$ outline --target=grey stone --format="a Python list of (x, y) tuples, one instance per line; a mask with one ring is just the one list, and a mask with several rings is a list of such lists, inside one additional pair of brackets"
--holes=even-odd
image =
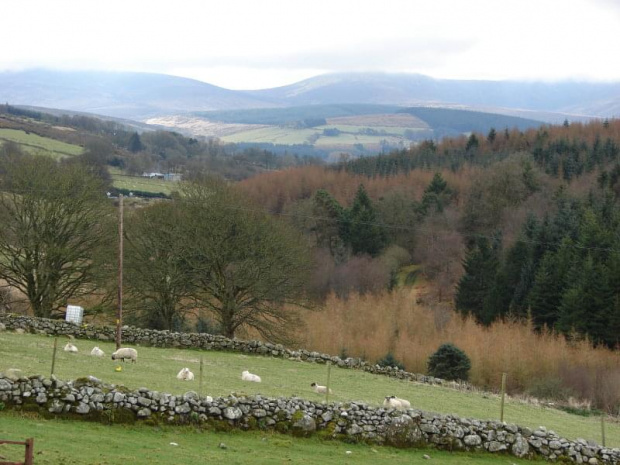
[(231, 420), (236, 420), (242, 417), (243, 413), (240, 408), (236, 407), (228, 407), (224, 409), (223, 414), (224, 417)]
[(191, 408), (188, 403), (184, 403), (175, 407), (174, 410), (175, 412), (181, 414), (185, 414), (191, 412)]
[(491, 441), (488, 446), (489, 453), (490, 452), (497, 452), (505, 450), (507, 450), (507, 445), (497, 441)]
[(138, 417), (143, 418), (149, 417), (151, 414), (151, 410), (147, 408), (139, 409), (137, 413)]
[(293, 422), (292, 427), (294, 431), (303, 435), (306, 436), (310, 435), (316, 431), (316, 423), (314, 419), (308, 414), (304, 414), (301, 418)]
[(527, 439), (520, 435), (517, 435), (514, 443), (512, 446), (512, 453), (518, 457), (522, 457), (526, 456), (529, 452), (529, 445)]
[(88, 404), (81, 402), (80, 402), (75, 411), (80, 414), (86, 414), (90, 411), (90, 407)]
[(473, 434), (475, 435), (468, 435), (463, 438), (463, 441), (465, 445), (470, 446), (479, 446), (482, 444), (482, 440), (480, 436)]

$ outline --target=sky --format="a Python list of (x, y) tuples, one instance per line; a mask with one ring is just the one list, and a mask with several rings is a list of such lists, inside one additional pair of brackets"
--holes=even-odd
[(620, 61), (617, 57), (620, 43), (620, 0), (219, 0), (1, 0), (0, 71), (38, 68), (156, 72), (192, 78), (231, 89), (255, 89), (281, 86), (324, 73), (343, 72), (361, 72), (418, 73), (444, 79), (492, 79), (620, 81)]

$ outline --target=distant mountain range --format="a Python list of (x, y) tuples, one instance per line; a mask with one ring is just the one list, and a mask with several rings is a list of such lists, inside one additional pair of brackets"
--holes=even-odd
[(160, 74), (117, 72), (28, 70), (22, 72), (0, 72), (0, 101), (12, 104), (65, 109), (138, 120), (154, 117), (202, 111), (284, 107), (329, 104), (377, 104), (407, 106), (427, 106), (474, 110), (520, 116), (543, 121), (556, 122), (566, 117), (573, 119), (620, 116), (620, 82), (606, 83), (575, 82), (475, 81), (436, 79), (416, 74), (351, 73), (322, 75), (283, 87), (254, 91), (239, 91), (226, 89), (196, 80)]

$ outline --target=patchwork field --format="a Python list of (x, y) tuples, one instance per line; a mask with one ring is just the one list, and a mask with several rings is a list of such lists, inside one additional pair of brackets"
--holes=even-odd
[[(263, 465), (282, 463), (338, 465), (346, 463), (377, 465), (420, 464), (429, 462), (423, 456), (427, 453), (434, 462), (449, 465), (508, 465), (515, 464), (522, 465), (533, 462), (510, 457), (486, 454), (452, 453), (429, 450), (396, 449), (389, 447), (376, 447), (360, 444), (346, 444), (336, 441), (321, 441), (317, 439), (301, 439), (265, 432), (239, 432), (225, 433), (210, 431), (202, 431), (189, 427), (111, 426), (90, 423), (61, 420), (46, 420), (35, 416), (10, 412), (0, 412), (0, 437), (21, 441), (28, 437), (35, 437), (35, 464), (40, 465), (70, 464), (75, 465), (112, 465), (130, 463), (134, 465), (154, 465), (178, 463), (219, 463)], [(0, 454), (10, 460), (23, 460), (23, 447), (0, 445)], [(222, 442), (226, 448), (219, 447)]]
[(53, 139), (39, 136), (39, 135), (20, 130), (2, 128), (0, 131), (0, 142), (11, 141), (20, 145), (22, 149), (34, 155), (44, 155), (51, 156), (55, 158), (61, 158), (73, 156), (83, 153), (83, 148), (77, 145), (70, 144)]
[[(91, 375), (110, 383), (122, 384), (130, 388), (146, 387), (163, 392), (178, 394), (191, 390), (198, 390), (199, 360), (204, 356), (204, 376), (203, 393), (214, 396), (235, 394), (261, 394), (269, 396), (297, 396), (316, 401), (324, 399), (309, 388), (312, 382), (325, 383), (327, 374), (325, 365), (296, 362), (280, 359), (232, 353), (140, 347), (138, 364), (121, 364), (110, 360), (109, 355), (113, 350), (113, 344), (93, 341), (77, 340), (76, 344), (80, 351), (77, 355), (58, 351), (55, 374), (62, 379), (71, 379)], [(484, 419), (497, 419), (499, 415), (499, 399), (496, 395), (474, 392), (464, 392), (452, 389), (402, 381), (358, 371), (333, 368), (331, 372), (331, 386), (334, 392), (329, 401), (362, 401), (375, 406), (380, 404), (386, 395), (395, 395), (411, 400), (412, 406), (428, 411)], [(534, 428), (543, 425), (570, 439), (581, 437), (601, 442), (600, 418), (574, 415), (554, 409), (526, 404), (514, 399), (507, 399), (505, 421)], [(19, 368), (26, 374), (42, 374), (47, 376), (50, 372), (53, 338), (39, 335), (20, 335), (5, 332), (0, 334), (0, 372), (10, 368)], [(607, 445), (620, 446), (620, 424), (608, 422), (607, 427)], [(196, 375), (196, 381), (184, 382), (176, 379), (176, 375), (182, 367), (189, 367)], [(240, 381), (241, 372), (246, 369), (261, 376), (264, 381), (260, 384)], [(108, 354), (104, 359), (87, 355), (96, 344)], [(68, 339), (59, 337), (59, 345), (63, 347)], [(115, 366), (123, 366), (122, 372), (115, 372)]]

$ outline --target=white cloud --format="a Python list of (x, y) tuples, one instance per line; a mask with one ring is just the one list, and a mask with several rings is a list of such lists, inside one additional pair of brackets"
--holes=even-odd
[(616, 0), (450, 0), (355, 0), (316, 0), (312, 2), (297, 0), (229, 0), (225, 2), (194, 0), (178, 0), (174, 2), (149, 2), (141, 0), (109, 0), (105, 2), (86, 0), (4, 0), (2, 4), (3, 26), (0, 30), (0, 43), (7, 44), (0, 55), (0, 69), (39, 67), (135, 70), (181, 74), (193, 78), (213, 77), (212, 83), (233, 88), (253, 88), (283, 84), (315, 72), (367, 70), (393, 72), (418, 72), (446, 78), (512, 78), (547, 79), (580, 78), (620, 80), (620, 62), (614, 58), (620, 21), (620, 9)]

